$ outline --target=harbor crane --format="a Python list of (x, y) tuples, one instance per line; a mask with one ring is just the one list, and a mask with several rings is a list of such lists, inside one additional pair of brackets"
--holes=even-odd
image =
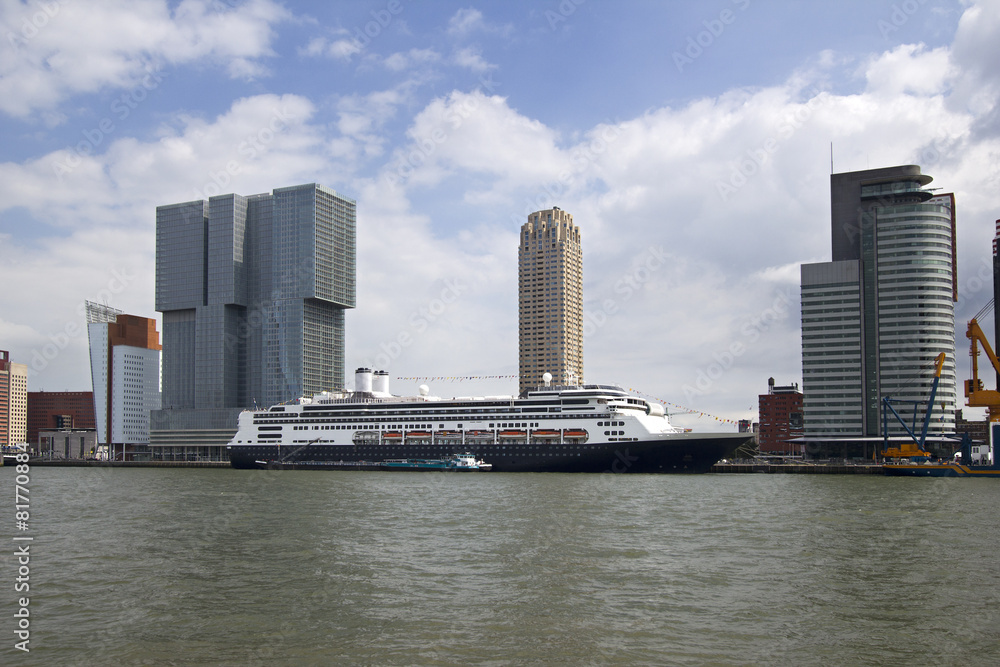
[[(937, 356), (935, 363), (935, 373), (921, 431), (919, 436), (915, 435), (916, 425), (916, 406), (922, 402), (914, 402), (914, 422), (912, 430), (892, 406), (892, 399), (887, 396), (882, 398), (883, 433), (885, 449), (880, 454), (885, 458), (893, 458), (926, 459), (931, 456), (924, 448), (934, 402), (943, 366), (947, 355), (943, 352)], [(890, 411), (903, 427), (913, 442), (906, 442), (897, 447), (888, 447), (888, 415)]]
[(993, 309), (995, 301), (991, 300), (969, 323), (966, 334), (970, 341), (971, 370), (972, 378), (965, 381), (965, 396), (970, 407), (985, 407), (988, 412), (988, 420), (990, 424), (1000, 422), (1000, 391), (993, 389), (985, 389), (983, 381), (979, 378), (978, 364), (979, 350), (980, 346), (990, 362), (998, 377), (1000, 377), (1000, 363), (985, 334), (978, 323), (978, 319)]

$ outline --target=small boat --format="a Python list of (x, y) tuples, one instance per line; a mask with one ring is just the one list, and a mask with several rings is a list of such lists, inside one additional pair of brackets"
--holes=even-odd
[(487, 430), (472, 430), (467, 432), (466, 436), (468, 440), (487, 440), (492, 441), (494, 436), (494, 432)]
[(427, 440), (431, 438), (431, 433), (427, 431), (411, 431), (406, 433), (406, 438), (409, 440)]
[(452, 457), (450, 460), (454, 467), (450, 469), (461, 470), (491, 471), (493, 465), (481, 460), (477, 460), (474, 454), (468, 453), (458, 454)]
[(387, 431), (382, 434), (382, 440), (402, 440), (402, 433), (397, 431)]
[(527, 437), (527, 433), (522, 430), (503, 430), (499, 432), (499, 438), (518, 439), (523, 439)]
[(559, 439), (561, 434), (559, 430), (550, 430), (541, 429), (532, 431), (532, 437), (536, 438), (545, 439)]

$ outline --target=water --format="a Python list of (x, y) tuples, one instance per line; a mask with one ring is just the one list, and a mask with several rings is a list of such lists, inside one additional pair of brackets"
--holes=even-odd
[(31, 468), (30, 654), (14, 650), (13, 613), (17, 610), (13, 548), (13, 469), (1, 469), (3, 569), (0, 664), (9, 665), (519, 665), (528, 664), (695, 665), (994, 665), (1000, 663), (1000, 482), (987, 480), (795, 475), (638, 476), (549, 474), (265, 471), (216, 469)]

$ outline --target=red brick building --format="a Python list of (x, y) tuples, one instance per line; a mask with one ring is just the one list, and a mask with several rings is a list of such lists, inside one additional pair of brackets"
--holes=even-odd
[(96, 429), (93, 392), (76, 391), (54, 392), (38, 391), (27, 393), (27, 442), (33, 445), (38, 445), (39, 431), (71, 429), (80, 430)]
[(801, 453), (796, 445), (788, 443), (789, 439), (803, 436), (803, 395), (796, 383), (786, 386), (775, 386), (774, 379), (770, 377), (768, 394), (759, 395), (759, 418), (758, 449), (763, 454), (784, 454), (788, 455)]

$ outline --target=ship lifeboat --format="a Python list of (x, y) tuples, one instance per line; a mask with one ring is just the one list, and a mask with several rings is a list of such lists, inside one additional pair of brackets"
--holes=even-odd
[(468, 431), (466, 435), (468, 440), (492, 440), (494, 435), (494, 431), (484, 430), (472, 430)]
[(462, 431), (455, 431), (443, 430), (435, 433), (435, 438), (442, 440), (460, 440), (462, 436)]
[(531, 435), (536, 438), (543, 439), (558, 439), (561, 435), (559, 430), (549, 430), (542, 429), (538, 430), (534, 430)]
[(387, 431), (382, 434), (382, 440), (402, 440), (402, 433), (397, 431)]
[(522, 430), (503, 430), (499, 432), (499, 438), (516, 439), (523, 439), (527, 437), (527, 433)]
[(588, 438), (588, 431), (581, 429), (565, 429), (563, 432), (564, 439), (568, 441), (586, 442)]
[(427, 440), (431, 438), (431, 433), (427, 431), (411, 431), (406, 433), (407, 440)]
[(365, 444), (377, 442), (379, 436), (378, 432), (369, 430), (370, 431), (358, 431), (354, 433), (353, 442), (356, 444)]

